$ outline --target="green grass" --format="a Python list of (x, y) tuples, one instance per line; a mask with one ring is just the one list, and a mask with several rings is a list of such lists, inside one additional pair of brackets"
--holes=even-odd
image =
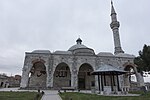
[[(34, 100), (36, 96), (38, 93), (36, 92), (0, 92), (0, 100)], [(41, 97), (41, 96), (40, 95), (40, 97)], [(40, 100), (40, 99), (39, 98), (39, 100)]]
[(78, 93), (76, 92), (65, 92), (67, 93), (58, 94), (61, 96), (62, 100), (150, 100), (150, 92), (149, 92), (146, 94), (139, 96), (133, 97), (129, 97), (123, 96), (125, 97), (119, 96), (104, 96), (93, 94)]

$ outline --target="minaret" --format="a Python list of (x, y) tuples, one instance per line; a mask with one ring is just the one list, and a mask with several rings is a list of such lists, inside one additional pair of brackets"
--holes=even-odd
[(120, 25), (118, 21), (117, 20), (117, 16), (115, 15), (117, 15), (114, 8), (113, 3), (111, 0), (111, 18), (112, 22), (111, 22), (110, 26), (113, 32), (114, 42), (115, 49), (114, 54), (123, 53), (124, 53), (124, 52), (121, 47), (120, 39), (119, 32), (119, 27)]

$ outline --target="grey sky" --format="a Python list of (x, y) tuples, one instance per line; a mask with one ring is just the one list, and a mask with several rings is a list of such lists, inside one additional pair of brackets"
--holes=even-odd
[[(75, 40), (80, 36), (83, 41), (83, 44), (94, 49), (96, 53), (103, 52), (114, 52), (113, 39), (113, 35), (109, 25), (110, 23), (110, 0), (0, 0), (0, 53), (1, 51), (0, 60), (0, 73), (3, 72), (7, 73), (8, 75), (13, 74), (21, 74), (21, 70), (23, 66), (24, 57), (26, 52), (30, 52), (37, 49), (47, 49), (52, 52), (58, 50), (68, 50), (68, 48), (75, 44)], [(117, 13), (118, 20), (119, 20), (121, 25), (120, 30), (120, 35), (122, 47), (125, 52), (131, 54), (138, 55), (138, 51), (142, 48), (145, 43), (149, 45), (150, 41), (150, 35), (149, 31), (150, 25), (150, 0), (114, 0), (114, 6)]]

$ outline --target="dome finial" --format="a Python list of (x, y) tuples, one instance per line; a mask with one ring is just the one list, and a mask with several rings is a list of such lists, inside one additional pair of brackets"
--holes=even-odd
[(82, 42), (83, 41), (79, 38), (76, 40), (77, 44), (81, 44)]

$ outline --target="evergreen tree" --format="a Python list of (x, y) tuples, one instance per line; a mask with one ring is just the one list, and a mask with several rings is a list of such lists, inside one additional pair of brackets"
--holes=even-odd
[(138, 71), (142, 73), (144, 71), (150, 71), (150, 46), (144, 45), (142, 52), (140, 49), (139, 54), (139, 56), (134, 59), (134, 63), (139, 67), (137, 67)]

